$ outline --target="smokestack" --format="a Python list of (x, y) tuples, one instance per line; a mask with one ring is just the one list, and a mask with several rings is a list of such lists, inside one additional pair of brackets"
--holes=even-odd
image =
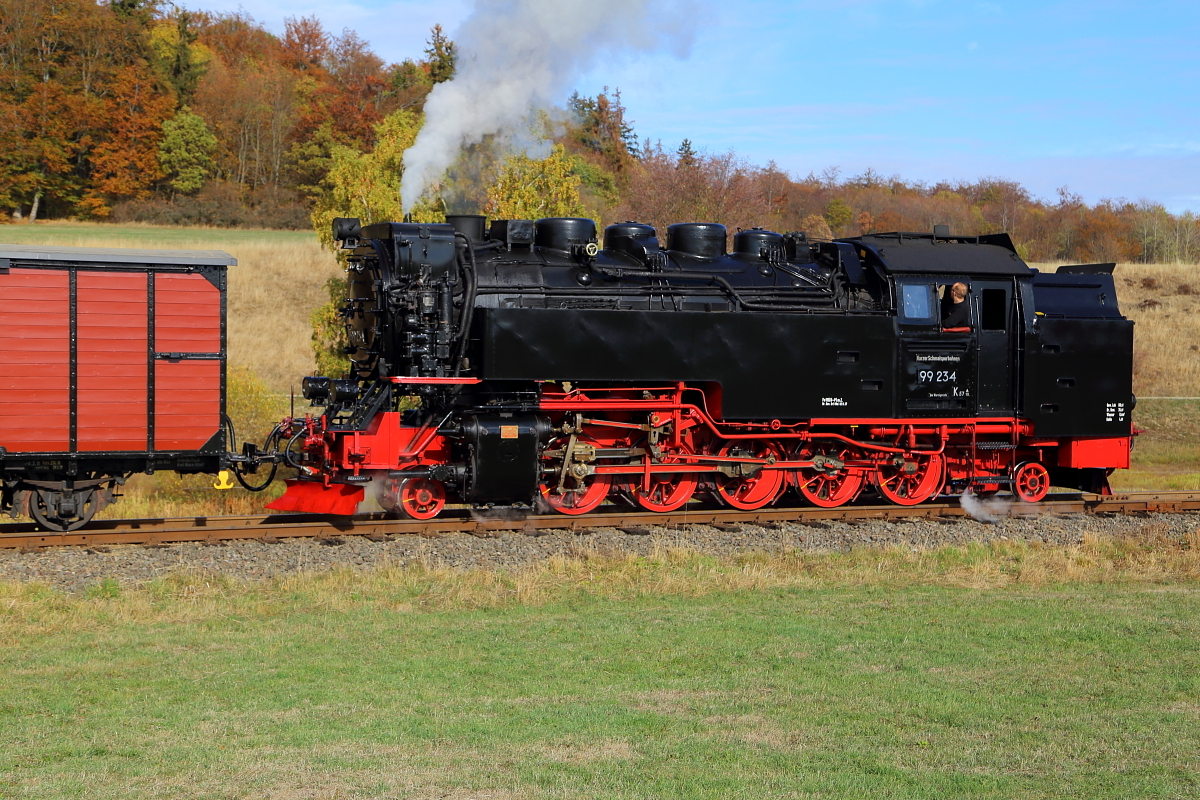
[(686, 54), (697, 13), (696, 3), (668, 0), (475, 0), (472, 12), (452, 36), (457, 50), (455, 77), (434, 87), (425, 103), (425, 122), (413, 146), (404, 153), (400, 194), (406, 215), (429, 187), (453, 164), (461, 150), (494, 133), (527, 141), (531, 118), (536, 112), (563, 101), (569, 88), (581, 75), (606, 60), (671, 47), (679, 57)]

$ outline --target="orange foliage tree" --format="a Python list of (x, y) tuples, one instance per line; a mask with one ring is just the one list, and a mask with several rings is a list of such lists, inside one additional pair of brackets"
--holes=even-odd
[(92, 216), (107, 216), (112, 200), (146, 197), (152, 183), (162, 176), (159, 166), (158, 149), (162, 133), (162, 124), (174, 111), (174, 98), (160, 90), (145, 69), (135, 65), (128, 65), (117, 72), (109, 86), (110, 92), (103, 102), (105, 124), (104, 134), (90, 151), (90, 161), (92, 166), (90, 186), (79, 203), (80, 208)]

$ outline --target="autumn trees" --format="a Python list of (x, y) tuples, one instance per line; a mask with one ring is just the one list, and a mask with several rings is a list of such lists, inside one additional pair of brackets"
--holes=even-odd
[(329, 35), (315, 18), (288, 19), (283, 37), (272, 35), (243, 13), (219, 14), (186, 11), (150, 0), (0, 0), (0, 209), (5, 217), (70, 216), (101, 219), (131, 204), (146, 212), (183, 196), (203, 194), (208, 202), (224, 198), (238, 205), (261, 203), (267, 197), (302, 208), (317, 194), (338, 146), (366, 151), (374, 147), (376, 126), (394, 109), (418, 110), (433, 84), (453, 74), (454, 46), (438, 27), (432, 32), (426, 58), (387, 66), (355, 32)]
[(137, 5), (105, 7), (81, 0), (0, 0), (0, 118), (5, 120), (0, 138), (0, 199), (10, 211), (22, 210), (35, 219), (39, 213), (105, 213), (109, 196), (132, 197), (144, 193), (159, 174), (155, 159), (156, 131), (175, 103), (164, 97), (146, 57)]
[(731, 152), (717, 155), (696, 152), (686, 139), (675, 152), (668, 152), (660, 144), (647, 142), (642, 148), (641, 158), (628, 179), (628, 188), (616, 209), (615, 217), (643, 221), (662, 228), (673, 222), (698, 221), (715, 221), (724, 223), (731, 231), (739, 227), (767, 226), (772, 222), (769, 198), (760, 179), (760, 171), (748, 165)]

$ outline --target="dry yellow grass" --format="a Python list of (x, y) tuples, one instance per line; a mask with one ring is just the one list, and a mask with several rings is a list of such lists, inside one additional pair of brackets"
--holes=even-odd
[(1118, 292), (1125, 314), (1135, 321), (1135, 393), (1147, 396), (1200, 396), (1200, 265), (1130, 265), (1117, 268)]
[(997, 541), (923, 550), (904, 548), (858, 548), (846, 553), (817, 552), (751, 553), (733, 558), (715, 558), (660, 543), (649, 556), (621, 553), (600, 553), (587, 547), (515, 570), (451, 569), (434, 561), (362, 571), (346, 568), (317, 573), (301, 573), (259, 582), (239, 581), (226, 576), (182, 572), (170, 574), (140, 587), (101, 587), (83, 596), (66, 595), (32, 583), (0, 582), (0, 643), (41, 630), (87, 630), (98, 621), (127, 624), (192, 622), (232, 615), (281, 616), (297, 609), (318, 609), (340, 613), (364, 606), (403, 612), (538, 606), (579, 594), (621, 600), (645, 596), (702, 596), (723, 593), (807, 587), (850, 586), (947, 586), (980, 589), (1088, 584), (1192, 584), (1200, 580), (1200, 528), (1182, 536), (1169, 534), (1162, 524), (1150, 522), (1133, 535), (1118, 538), (1086, 533), (1080, 545), (1060, 547), (1015, 541)]
[(327, 300), (324, 285), (328, 278), (340, 273), (332, 255), (319, 247), (314, 238), (304, 243), (239, 245), (230, 251), (239, 259), (239, 268), (230, 271), (229, 358), (231, 363), (248, 366), (269, 386), (278, 392), (299, 391), (299, 380), (314, 370), (309, 317), (313, 309)]
[[(1120, 264), (1114, 274), (1121, 311), (1135, 323), (1134, 392), (1140, 396), (1200, 396), (1200, 265)], [(1044, 271), (1054, 271), (1056, 264), (1034, 264)]]

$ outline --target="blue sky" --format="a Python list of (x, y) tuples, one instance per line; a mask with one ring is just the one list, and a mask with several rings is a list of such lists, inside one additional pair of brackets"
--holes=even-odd
[[(579, 92), (593, 95), (604, 86), (619, 87), (637, 133), (673, 148), (685, 137), (709, 152), (733, 150), (754, 164), (771, 160), (798, 177), (836, 167), (851, 175), (870, 167), (883, 174), (930, 182), (991, 176), (1017, 180), (1039, 197), (1050, 198), (1064, 185), (1093, 203), (1102, 198), (1151, 199), (1173, 211), (1200, 210), (1200, 3), (1175, 1), (951, 2), (947, 0), (851, 0), (844, 2), (749, 0), (695, 5), (678, 22), (694, 29), (690, 51), (682, 58), (664, 52), (607, 63), (575, 81)], [(216, 0), (195, 6), (215, 10), (243, 9), (270, 29), (281, 32), (284, 16), (315, 14), (329, 30), (355, 29), (388, 61), (419, 55), (430, 26), (439, 21), (450, 32), (470, 11), (471, 1), (359, 0), (349, 4), (318, 0), (286, 4), (273, 0)]]

